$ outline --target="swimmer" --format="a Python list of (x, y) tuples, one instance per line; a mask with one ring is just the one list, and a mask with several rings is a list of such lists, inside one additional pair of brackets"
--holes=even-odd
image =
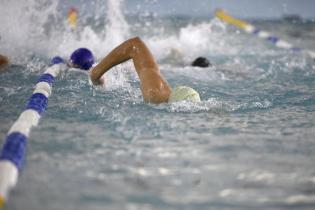
[(196, 102), (200, 101), (200, 97), (197, 91), (189, 87), (184, 86), (180, 86), (172, 90), (172, 89), (162, 75), (156, 62), (155, 59), (145, 44), (140, 38), (136, 37), (128, 40), (124, 42), (120, 45), (111, 51), (103, 60), (90, 70), (90, 78), (94, 85), (103, 85), (105, 80), (102, 80), (102, 76), (113, 67), (128, 60), (132, 59), (137, 73), (139, 77), (140, 81), (140, 88), (142, 92), (143, 97), (146, 102), (158, 104), (160, 103), (173, 102), (185, 100), (188, 100)]
[(113, 67), (128, 60), (132, 59), (137, 73), (140, 80), (140, 86), (144, 100), (144, 101), (157, 104), (167, 102), (174, 102), (188, 100), (196, 102), (200, 101), (200, 97), (197, 91), (192, 88), (185, 86), (178, 86), (173, 90), (161, 74), (158, 66), (153, 56), (145, 44), (140, 38), (136, 37), (126, 41), (114, 49), (99, 63), (94, 67), (92, 67), (94, 63), (94, 57), (91, 51), (85, 48), (79, 48), (72, 53), (68, 62), (65, 62), (62, 58), (57, 56), (52, 59), (52, 64), (65, 63), (70, 67), (78, 68), (89, 72), (90, 78), (94, 85), (104, 85), (105, 83), (103, 75)]
[(92, 53), (89, 49), (85, 48), (78, 48), (78, 49), (74, 51), (71, 55), (69, 60), (67, 61), (66, 61), (62, 58), (60, 56), (56, 56), (52, 58), (51, 63), (51, 65), (55, 64), (64, 63), (69, 67), (72, 68), (76, 68), (87, 71), (91, 68), (94, 63), (94, 57)]
[(0, 70), (9, 65), (9, 59), (7, 57), (0, 54)]
[(212, 65), (207, 58), (203, 57), (199, 57), (197, 58), (193, 61), (191, 65), (197, 67), (203, 67), (203, 68), (207, 67), (212, 66)]
[[(184, 63), (183, 56), (184, 56), (182, 51), (180, 49), (176, 48), (171, 48), (170, 52), (167, 57), (168, 62), (171, 62), (176, 61), (177, 64), (179, 60), (180, 61), (183, 63)], [(201, 57), (197, 57), (190, 65), (196, 67), (206, 68), (207, 67), (211, 67), (212, 65), (208, 59), (204, 57), (200, 56)]]

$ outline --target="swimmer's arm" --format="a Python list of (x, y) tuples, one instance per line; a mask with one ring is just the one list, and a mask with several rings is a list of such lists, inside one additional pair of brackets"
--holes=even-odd
[(90, 76), (93, 83), (97, 85), (102, 84), (102, 80), (101, 82), (100, 79), (104, 73), (114, 66), (132, 58), (135, 69), (136, 70), (140, 80), (140, 87), (145, 101), (154, 103), (158, 103), (167, 102), (171, 91), (171, 88), (161, 74), (157, 64), (152, 54), (148, 48), (145, 44), (140, 38), (136, 37), (137, 38), (130, 39), (126, 41), (120, 45), (111, 52), (97, 65), (91, 70)]
[(133, 38), (133, 39), (128, 40), (117, 47), (108, 54), (105, 58), (101, 60), (101, 62), (94, 67), (90, 72), (90, 77), (93, 84), (98, 85), (102, 84), (101, 80), (100, 79), (104, 73), (105, 73), (111, 68), (117, 65), (130, 59), (131, 59), (131, 54), (130, 52), (133, 45), (137, 38)]
[(133, 59), (135, 68), (139, 76), (142, 74), (143, 69), (152, 69), (155, 71), (159, 72), (157, 65), (153, 56), (145, 45), (140, 38), (136, 37), (124, 42), (113, 50), (97, 65), (92, 69), (90, 75), (92, 82), (96, 84), (100, 84), (99, 80), (102, 76), (105, 73), (111, 68), (130, 59)]

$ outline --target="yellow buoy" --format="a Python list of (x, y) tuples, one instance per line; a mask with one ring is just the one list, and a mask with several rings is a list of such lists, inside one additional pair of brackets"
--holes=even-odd
[(247, 25), (249, 24), (244, 21), (234, 18), (226, 13), (222, 10), (218, 9), (220, 10), (216, 10), (215, 14), (216, 16), (217, 17), (222, 20), (228, 23), (236, 26), (240, 28), (245, 29)]
[(2, 210), (4, 207), (4, 203), (5, 203), (4, 199), (0, 194), (0, 210)]
[(76, 9), (74, 8), (70, 8), (69, 13), (68, 11), (68, 16), (67, 18), (69, 26), (73, 29), (76, 28), (77, 24), (77, 19), (78, 13)]

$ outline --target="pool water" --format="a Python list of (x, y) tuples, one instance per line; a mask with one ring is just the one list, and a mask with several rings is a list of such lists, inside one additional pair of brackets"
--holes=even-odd
[[(265, 42), (226, 25), (215, 19), (194, 19), (174, 17), (158, 19), (130, 17), (126, 22), (130, 31), (119, 34), (125, 38), (139, 36), (146, 42), (156, 57), (163, 74), (171, 86), (188, 85), (199, 91), (202, 101), (198, 103), (188, 102), (155, 105), (143, 102), (138, 79), (131, 61), (116, 67), (106, 75), (106, 88), (92, 87), (85, 73), (70, 70), (63, 73), (53, 84), (53, 93), (49, 100), (49, 105), (38, 126), (31, 131), (27, 149), (26, 164), (19, 178), (18, 186), (12, 191), (6, 208), (11, 210), (108, 209), (112, 210), (189, 209), (207, 210), (212, 209), (315, 209), (315, 62), (305, 55), (277, 49)], [(50, 28), (53, 32), (43, 35), (50, 44), (31, 47), (18, 41), (16, 45), (23, 47), (21, 51), (4, 44), (0, 48), (10, 56), (14, 64), (0, 75), (0, 139), (4, 139), (10, 127), (22, 112), (40, 74), (44, 72), (51, 56), (59, 54), (65, 57), (74, 49), (83, 46), (91, 48), (99, 60), (114, 47), (107, 45), (109, 37), (97, 34), (101, 27), (86, 21), (88, 25), (80, 30), (93, 41), (87, 42), (83, 36), (68, 42), (66, 46), (59, 46), (54, 50), (50, 34), (59, 29)], [(300, 37), (290, 35), (297, 25), (287, 22), (261, 21), (254, 24), (281, 36), (297, 45), (315, 50), (314, 38), (315, 22), (301, 23), (297, 28)], [(197, 56), (206, 56), (214, 66), (206, 68), (190, 67), (190, 63)], [(74, 36), (70, 30), (56, 37), (62, 41)], [(1, 30), (2, 40), (12, 44), (15, 38), (4, 35)], [(40, 43), (42, 39), (32, 37), (31, 41)], [(14, 7), (8, 3), (9, 10)]]

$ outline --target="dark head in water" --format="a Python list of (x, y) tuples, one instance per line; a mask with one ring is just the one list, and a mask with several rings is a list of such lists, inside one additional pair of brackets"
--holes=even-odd
[(197, 58), (193, 61), (191, 65), (193, 66), (202, 67), (207, 67), (212, 66), (212, 65), (207, 58), (203, 57), (199, 57)]

